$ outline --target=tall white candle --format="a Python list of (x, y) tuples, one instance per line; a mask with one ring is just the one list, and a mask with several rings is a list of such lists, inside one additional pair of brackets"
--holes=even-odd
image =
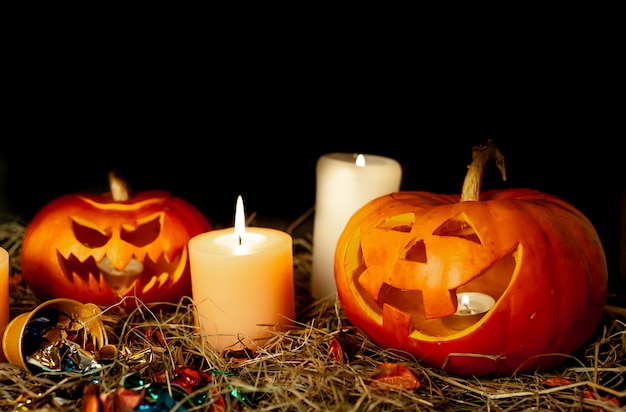
[(315, 298), (323, 298), (336, 294), (336, 285), (334, 277), (334, 256), (338, 239), (347, 222), (354, 213), (369, 201), (380, 196), (399, 191), (402, 177), (402, 168), (396, 160), (386, 157), (374, 155), (360, 155), (348, 153), (330, 153), (319, 157), (316, 167), (316, 193), (313, 238), (311, 293)]
[(242, 198), (238, 197), (234, 228), (214, 230), (193, 237), (188, 243), (193, 300), (197, 308), (197, 322), (206, 343), (219, 353), (229, 349), (255, 348), (262, 347), (274, 332), (290, 327), (295, 319), (295, 307), (293, 267), (293, 238), (285, 232), (268, 228), (246, 227)]
[[(0, 338), (2, 337), (10, 319), (9, 290), (9, 252), (3, 248), (0, 248)], [(0, 348), (0, 362), (5, 362), (6, 358), (2, 348)]]

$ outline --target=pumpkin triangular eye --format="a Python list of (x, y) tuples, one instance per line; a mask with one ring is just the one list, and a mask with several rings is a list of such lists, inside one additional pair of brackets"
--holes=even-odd
[(411, 243), (404, 249), (400, 258), (406, 260), (414, 262), (427, 263), (427, 259), (425, 245), (423, 240), (418, 240)]
[(143, 247), (154, 242), (158, 237), (161, 231), (161, 220), (159, 215), (151, 220), (141, 224), (136, 229), (131, 229), (123, 228), (120, 235), (123, 240), (137, 247)]
[(106, 234), (91, 224), (78, 218), (72, 218), (71, 222), (72, 224), (72, 230), (77, 241), (84, 246), (90, 248), (95, 248), (104, 246), (110, 240), (110, 235)]
[(432, 234), (436, 236), (450, 236), (462, 238), (476, 243), (481, 244), (480, 239), (476, 233), (473, 225), (470, 219), (463, 213), (461, 213), (449, 219), (436, 229)]
[(415, 219), (414, 213), (407, 213), (399, 215), (387, 219), (382, 222), (375, 227), (378, 229), (394, 230), (398, 232), (409, 233), (413, 226)]

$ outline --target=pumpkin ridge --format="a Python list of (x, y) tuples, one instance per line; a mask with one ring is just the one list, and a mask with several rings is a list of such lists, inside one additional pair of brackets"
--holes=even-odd
[[(420, 361), (454, 374), (479, 376), (528, 372), (549, 369), (559, 365), (592, 335), (603, 313), (608, 291), (608, 273), (605, 254), (599, 237), (590, 221), (574, 206), (553, 195), (526, 188), (516, 188), (478, 192), (478, 198), (418, 191), (393, 193), (374, 200), (355, 212), (346, 225), (337, 242), (334, 265), (338, 299), (347, 318), (374, 342), (386, 349), (407, 353)], [(460, 296), (471, 293), (478, 302), (488, 300), (489, 306), (471, 311), (468, 302), (464, 313), (458, 313)]]

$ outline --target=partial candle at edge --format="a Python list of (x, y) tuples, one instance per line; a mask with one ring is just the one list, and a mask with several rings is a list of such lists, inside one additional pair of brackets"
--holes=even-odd
[(357, 210), (368, 202), (380, 196), (399, 191), (402, 177), (402, 171), (400, 163), (392, 158), (376, 155), (364, 154), (365, 166), (356, 165), (357, 153), (328, 153), (319, 158), (316, 167), (316, 192), (313, 237), (311, 292), (315, 298), (323, 298), (336, 294), (336, 285), (334, 275), (334, 258), (337, 242), (348, 221)]
[[(9, 289), (9, 260), (10, 260), (8, 251), (3, 248), (0, 248), (0, 341), (9, 322), (10, 318)], [(0, 346), (0, 362), (5, 362), (6, 358), (4, 354), (3, 350)]]

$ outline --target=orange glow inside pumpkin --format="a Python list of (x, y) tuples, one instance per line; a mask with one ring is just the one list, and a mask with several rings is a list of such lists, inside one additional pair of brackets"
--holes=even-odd
[[(168, 258), (159, 242), (162, 232), (163, 213), (157, 213), (140, 219), (134, 226), (126, 222), (101, 228), (95, 223), (76, 216), (71, 218), (71, 230), (80, 248), (72, 250), (71, 254), (65, 256), (57, 250), (59, 266), (68, 280), (73, 283), (89, 282), (90, 275), (105, 282), (107, 287), (115, 294), (122, 295), (129, 291), (135, 284), (136, 280), (141, 279), (142, 293), (154, 288), (176, 283), (183, 274), (187, 258), (186, 249), (182, 248), (178, 253)], [(116, 222), (109, 216), (109, 223)]]
[[(356, 231), (346, 248), (346, 256), (351, 256), (345, 269), (352, 293), (361, 300), (361, 305), (370, 318), (381, 324), (385, 322), (385, 312), (393, 313), (394, 317), (405, 317), (402, 321), (395, 319), (391, 322), (409, 325), (408, 335), (417, 332), (423, 335), (421, 339), (434, 340), (452, 335), (467, 333), (486, 318), (489, 313), (473, 325), (463, 330), (451, 329), (443, 319), (451, 314), (426, 318), (428, 300), (423, 290), (438, 286), (439, 278), (433, 276), (420, 283), (399, 285), (394, 283), (394, 271), (399, 269), (406, 270), (407, 265), (418, 273), (417, 265), (433, 264), (429, 260), (429, 252), (423, 240), (410, 234), (414, 223), (413, 213), (407, 213), (386, 219), (374, 228)], [(497, 301), (514, 279), (518, 270), (518, 260), (521, 261), (522, 247), (518, 244), (507, 253), (473, 276), (467, 281), (437, 296), (436, 299), (450, 299), (450, 307), (456, 310), (458, 304), (456, 294), (466, 292), (481, 292), (489, 295)], [(473, 247), (485, 248), (470, 219), (463, 212), (443, 222), (433, 233), (433, 237), (455, 237)], [(384, 276), (372, 276), (372, 266), (383, 266)], [(385, 250), (393, 249), (394, 241), (398, 246), (396, 255), (385, 258)], [(364, 247), (369, 250), (364, 253)]]

